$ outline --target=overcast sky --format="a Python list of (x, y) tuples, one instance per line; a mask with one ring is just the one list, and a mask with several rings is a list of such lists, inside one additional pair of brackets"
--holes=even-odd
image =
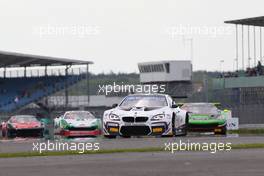
[(97, 73), (113, 71), (116, 72), (137, 72), (137, 62), (165, 60), (180, 60), (191, 59), (190, 39), (193, 39), (194, 50), (193, 55), (194, 70), (220, 70), (220, 60), (225, 60), (222, 67), (226, 70), (232, 70), (235, 56), (235, 34), (233, 25), (224, 24), (224, 20), (228, 20), (259, 16), (263, 15), (264, 0), (92, 0), (4, 0), (0, 0), (0, 19), (1, 23), (0, 32), (0, 50), (67, 58), (90, 60), (95, 63), (91, 68), (92, 72)]

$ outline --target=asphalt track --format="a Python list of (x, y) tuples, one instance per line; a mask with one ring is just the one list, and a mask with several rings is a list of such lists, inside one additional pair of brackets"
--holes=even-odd
[(185, 176), (263, 176), (264, 170), (263, 164), (264, 160), (264, 150), (261, 149), (247, 150), (235, 150), (228, 152), (224, 152), (213, 154), (205, 152), (179, 152), (172, 154), (168, 152), (144, 153), (125, 153), (105, 154), (85, 155), (63, 156), (41, 157), (17, 158), (0, 159), (0, 176), (45, 176), (49, 175), (64, 176), (81, 176), (85, 175), (98, 176), (145, 176), (143, 175), (150, 176), (178, 175)]
[[(86, 175), (99, 176), (128, 176), (132, 175), (145, 176), (171, 175), (198, 176), (264, 176), (264, 149), (246, 149), (238, 150), (220, 151), (215, 153), (196, 151), (188, 151), (172, 153), (168, 151), (160, 152), (126, 153), (99, 154), (85, 155), (53, 156), (32, 157), (18, 158), (0, 158), (0, 176), (45, 176), (49, 175), (64, 176), (81, 176)], [(211, 143), (216, 142), (237, 144), (264, 143), (264, 136), (243, 136), (231, 135), (225, 136), (203, 135), (191, 135), (185, 137), (163, 138), (147, 137), (126, 139), (128, 138), (106, 139), (102, 137), (94, 138), (81, 138), (67, 139), (61, 138), (56, 140), (62, 142), (96, 142), (100, 143), (100, 149), (114, 149), (137, 148), (164, 147), (165, 143), (181, 142)], [(13, 139), (0, 139), (0, 153), (13, 152), (23, 152), (32, 151), (32, 143), (37, 142), (48, 142), (44, 139), (26, 138), (17, 138)]]
[[(172, 143), (186, 142), (192, 143), (190, 142), (197, 143), (205, 143), (203, 142), (210, 143), (224, 143), (241, 144), (264, 143), (264, 136), (239, 136), (233, 135), (225, 136), (203, 135), (199, 135), (195, 136), (189, 135), (191, 136), (183, 137), (161, 138), (150, 137), (136, 138), (124, 138), (110, 139), (106, 139), (102, 137), (94, 138), (84, 138), (64, 139), (60, 139), (56, 142), (70, 142), (95, 143), (99, 143), (100, 150), (111, 149), (119, 149), (138, 148), (142, 148), (165, 147), (165, 144)], [(18, 138), (14, 139), (9, 139), (5, 140), (5, 139), (0, 140), (0, 153), (21, 152), (31, 152), (33, 148), (33, 143), (38, 143), (42, 142), (47, 143), (47, 141), (43, 139), (25, 138)]]

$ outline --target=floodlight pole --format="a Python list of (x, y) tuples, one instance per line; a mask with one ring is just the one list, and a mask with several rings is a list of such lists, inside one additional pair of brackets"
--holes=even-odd
[(190, 51), (191, 49), (190, 53), (191, 51), (191, 62), (193, 65), (193, 55), (194, 51), (193, 42), (193, 38), (190, 39), (191, 45)]
[(65, 75), (66, 79), (65, 82), (65, 106), (68, 107), (69, 100), (68, 97), (69, 99), (68, 94), (68, 71), (71, 66), (72, 65), (66, 65), (65, 71)]
[(190, 43), (190, 56), (191, 62), (193, 65), (193, 61), (194, 49), (194, 42), (193, 38), (185, 38), (183, 35), (183, 40), (184, 46), (185, 48), (185, 41), (189, 41)]
[(248, 26), (248, 68), (250, 68), (250, 59), (251, 61), (250, 54), (251, 54), (250, 51), (250, 26)]
[(254, 66), (255, 68), (257, 64), (256, 61), (256, 28), (254, 25)]
[(89, 64), (87, 64), (86, 67), (86, 76), (87, 90), (87, 99), (88, 103), (87, 101), (87, 108), (89, 106), (90, 100), (90, 91), (89, 78), (90, 80), (89, 75)]
[(238, 26), (236, 23), (236, 69), (238, 72), (239, 68), (239, 63), (238, 58), (239, 60), (238, 55)]
[(262, 64), (262, 28), (260, 26), (259, 30), (260, 28), (260, 61)]
[(245, 26), (241, 25), (242, 32), (241, 33), (242, 46), (241, 50), (242, 48), (242, 70), (245, 71), (244, 65), (245, 67), (244, 62), (244, 27)]

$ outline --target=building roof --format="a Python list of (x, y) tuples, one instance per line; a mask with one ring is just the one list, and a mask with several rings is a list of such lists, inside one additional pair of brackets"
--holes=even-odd
[(264, 27), (264, 16), (260, 16), (258, 17), (248, 18), (235, 20), (227, 21), (225, 21), (225, 23), (236, 24), (242, 25), (246, 25), (257, 26)]
[(172, 63), (176, 62), (177, 63), (183, 63), (181, 62), (187, 63), (191, 63), (191, 60), (162, 60), (160, 61), (153, 61), (141, 62), (137, 64), (140, 65), (148, 65), (157, 64)]
[(40, 66), (50, 66), (75, 65), (92, 64), (94, 63), (90, 61), (78, 60), (74, 59), (58, 58), (46, 56), (33, 55), (29, 54), (25, 54), (13, 52), (0, 51), (0, 67), (21, 67)]

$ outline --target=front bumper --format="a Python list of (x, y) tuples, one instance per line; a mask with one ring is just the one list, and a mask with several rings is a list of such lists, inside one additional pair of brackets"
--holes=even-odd
[(9, 131), (17, 136), (42, 136), (43, 134), (44, 128), (18, 128), (16, 129), (9, 129)]
[(226, 122), (216, 122), (218, 121), (212, 122), (208, 122), (194, 121), (190, 121), (188, 125), (188, 129), (189, 131), (200, 132), (221, 132), (226, 126)]
[(147, 136), (152, 135), (156, 136), (161, 135), (167, 135), (169, 134), (171, 130), (170, 125), (171, 127), (170, 123), (164, 122), (152, 122), (151, 124), (143, 123), (125, 123), (121, 124), (116, 122), (106, 122), (104, 125), (104, 133), (105, 135), (109, 135), (132, 136)]
[(88, 131), (82, 130), (61, 130), (60, 135), (67, 137), (75, 137), (90, 136), (96, 136), (101, 135), (101, 130), (97, 129)]

